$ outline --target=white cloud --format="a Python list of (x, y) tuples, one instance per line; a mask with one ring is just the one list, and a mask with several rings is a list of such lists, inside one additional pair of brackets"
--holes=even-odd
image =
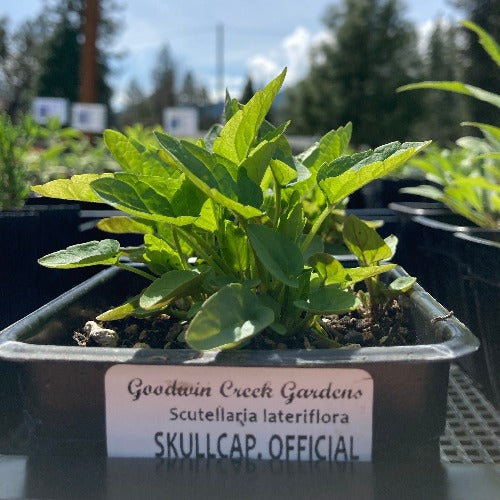
[(278, 74), (285, 65), (287, 69), (286, 85), (290, 85), (295, 83), (306, 76), (309, 68), (310, 56), (311, 49), (330, 39), (329, 33), (322, 31), (312, 36), (308, 30), (301, 26), (297, 26), (294, 31), (283, 39), (277, 49), (266, 55), (258, 54), (250, 58), (246, 65), (252, 78), (257, 86), (261, 85), (267, 82)]

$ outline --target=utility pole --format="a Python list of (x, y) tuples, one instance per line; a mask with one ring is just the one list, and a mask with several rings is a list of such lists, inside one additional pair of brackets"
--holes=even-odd
[(224, 79), (224, 24), (219, 22), (216, 26), (216, 92), (217, 98), (222, 97), (220, 98), (224, 99), (225, 88)]
[(80, 84), (79, 91), (79, 101), (83, 103), (93, 103), (97, 102), (97, 82), (98, 74), (96, 41), (97, 39), (97, 29), (99, 21), (99, 0), (86, 0), (84, 8), (83, 33), (84, 41), (81, 49), (80, 70), (79, 80)]

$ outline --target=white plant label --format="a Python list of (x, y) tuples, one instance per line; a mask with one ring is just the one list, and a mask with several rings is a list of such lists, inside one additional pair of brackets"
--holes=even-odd
[(105, 378), (107, 446), (109, 457), (126, 457), (264, 459), (338, 462), (371, 460), (372, 438), (373, 380), (367, 372), (361, 369), (325, 368), (298, 368), (130, 365), (115, 365), (108, 370)]

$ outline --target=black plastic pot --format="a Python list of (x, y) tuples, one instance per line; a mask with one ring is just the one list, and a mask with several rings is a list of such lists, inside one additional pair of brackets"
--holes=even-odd
[(363, 195), (366, 208), (386, 208), (390, 203), (395, 202), (409, 201), (414, 200), (424, 201), (426, 199), (412, 194), (401, 193), (400, 190), (409, 187), (415, 187), (422, 184), (422, 179), (406, 178), (408, 179), (379, 179), (371, 182), (361, 189)]
[[(109, 367), (120, 363), (168, 365), (275, 366), (302, 368), (360, 368), (369, 373), (374, 382), (373, 427), (373, 460), (400, 457), (431, 456), (438, 460), (438, 440), (445, 427), (447, 390), (450, 361), (478, 349), (478, 341), (465, 327), (453, 318), (441, 321), (432, 321), (435, 317), (444, 315), (446, 311), (417, 285), (411, 293), (408, 307), (420, 344), (413, 346), (346, 349), (263, 351), (236, 350), (201, 356), (196, 352), (188, 350), (85, 348), (62, 345), (45, 345), (49, 343), (68, 344), (74, 330), (98, 312), (137, 292), (144, 284), (139, 276), (131, 289), (130, 276), (113, 269), (102, 272), (0, 333), (0, 365), (16, 372), (19, 383), (15, 392), (3, 404), (15, 406), (19, 400), (30, 450), (49, 454), (61, 449), (70, 449), (75, 454), (89, 449), (105, 454), (105, 415), (104, 376)], [(393, 271), (391, 278), (404, 274), (401, 270)]]
[(462, 272), (461, 279), (469, 301), (471, 311), (469, 326), (481, 340), (481, 347), (477, 355), (483, 374), (486, 367), (487, 377), (482, 380), (487, 393), (496, 406), (500, 409), (500, 339), (498, 307), (500, 303), (500, 230), (479, 230), (472, 233), (455, 233), (459, 256), (462, 262)]
[(2, 258), (3, 264), (0, 268), (0, 329), (19, 319), (95, 273), (91, 268), (80, 270), (72, 270), (68, 273), (63, 270), (49, 270), (37, 264), (37, 259), (44, 255), (81, 241), (78, 227), (79, 221), (79, 206), (67, 205), (33, 206), (14, 211), (0, 212), (0, 237), (2, 241)]
[(420, 262), (416, 261), (416, 249), (420, 242), (422, 227), (412, 223), (412, 219), (417, 216), (424, 216), (432, 218), (436, 216), (447, 216), (452, 213), (444, 205), (434, 202), (421, 202), (410, 201), (406, 202), (393, 202), (388, 205), (398, 219), (399, 225), (397, 235), (399, 239), (395, 261), (407, 270), (410, 274), (415, 275), (418, 271), (421, 275), (424, 270), (420, 267)]

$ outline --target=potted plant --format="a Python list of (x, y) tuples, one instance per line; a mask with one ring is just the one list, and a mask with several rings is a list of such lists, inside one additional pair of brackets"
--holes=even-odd
[[(498, 348), (496, 326), (490, 321), (482, 321), (490, 315), (489, 301), (479, 300), (475, 284), (475, 300), (471, 300), (471, 284), (478, 283), (477, 279), (480, 275), (490, 283), (498, 266), (498, 230), (500, 226), (499, 217), (499, 170), (500, 128), (490, 124), (466, 122), (462, 125), (474, 126), (482, 132), (484, 138), (462, 137), (456, 142), (461, 150), (461, 160), (457, 162), (425, 162), (420, 165), (440, 187), (423, 186), (405, 189), (405, 192), (423, 195), (444, 204), (461, 217), (456, 220), (441, 220), (437, 217), (418, 217), (413, 220), (423, 229), (421, 241), (423, 242), (429, 290), (455, 311), (483, 341), (481, 350), (464, 366), (483, 387), (497, 404), (499, 400), (498, 375), (491, 356)], [(476, 87), (458, 82), (423, 82), (403, 87), (399, 90), (430, 88), (462, 93), (500, 108), (500, 96)], [(469, 21), (462, 21), (463, 25), (476, 33), (483, 48), (500, 68), (500, 51), (494, 39), (479, 26)], [(472, 248), (480, 255), (490, 255), (484, 262), (473, 257)], [(451, 274), (460, 277), (457, 282), (446, 281), (446, 276)], [(485, 262), (491, 267), (485, 273)]]
[[(341, 127), (301, 154), (294, 157), (284, 135), (287, 124), (275, 127), (264, 119), (285, 78), (285, 70), (244, 106), (227, 97), (225, 125), (212, 128), (204, 139), (194, 143), (156, 132), (160, 149), (149, 148), (116, 132), (107, 130), (104, 140), (124, 172), (78, 176), (33, 187), (40, 195), (107, 203), (129, 215), (104, 219), (99, 227), (114, 233), (135, 232), (145, 235), (141, 248), (122, 248), (113, 238), (76, 245), (40, 258), (42, 266), (63, 269), (102, 265), (115, 267), (99, 274), (1, 333), (0, 357), (17, 367), (25, 398), (24, 411), (36, 425), (31, 431), (37, 442), (90, 443), (103, 451), (106, 437), (110, 455), (152, 455), (168, 457), (270, 458), (308, 460), (357, 460), (436, 451), (445, 420), (449, 361), (477, 348), (477, 340), (389, 260), (395, 252), (395, 237), (383, 238), (354, 215), (344, 221), (343, 238), (348, 248), (359, 258), (360, 267), (347, 268), (325, 251), (319, 234), (322, 224), (347, 195), (398, 167), (425, 147), (428, 143), (391, 143), (372, 150), (345, 155), (351, 128)], [(306, 229), (302, 200), (317, 185), (328, 203)], [(413, 317), (411, 330), (405, 323)], [(379, 326), (389, 320), (391, 327)]]

